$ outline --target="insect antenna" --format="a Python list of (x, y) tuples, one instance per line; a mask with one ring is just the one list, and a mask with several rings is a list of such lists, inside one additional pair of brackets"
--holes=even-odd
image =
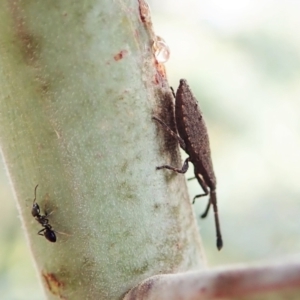
[(34, 204), (36, 200), (36, 193), (38, 185), (38, 183), (35, 188), (34, 193), (35, 196), (33, 202)]
[(207, 207), (207, 211), (208, 211), (209, 205), (212, 204), (214, 212), (215, 225), (216, 229), (217, 245), (218, 250), (221, 250), (222, 246), (223, 248), (223, 243), (220, 226), (218, 214), (217, 201), (215, 190), (210, 193), (210, 198), (209, 203)]

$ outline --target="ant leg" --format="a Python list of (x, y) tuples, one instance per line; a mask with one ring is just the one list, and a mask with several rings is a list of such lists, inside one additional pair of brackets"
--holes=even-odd
[(188, 168), (189, 156), (184, 162), (184, 163), (181, 169), (176, 168), (171, 166), (165, 165), (157, 167), (155, 168), (158, 170), (163, 169), (163, 168), (171, 170), (178, 173), (183, 174), (187, 172)]
[(55, 210), (53, 210), (49, 213), (45, 211), (45, 216), (47, 217), (51, 215)]
[(54, 231), (53, 229), (54, 232), (60, 234), (68, 236), (72, 236), (72, 234), (64, 233), (66, 232)]
[(49, 198), (50, 198), (48, 194), (47, 193), (44, 199), (45, 199), (44, 209), (45, 213), (44, 217), (46, 218), (50, 216), (55, 210), (55, 209), (50, 211), (50, 212), (47, 211), (48, 201), (49, 203)]
[(160, 123), (169, 134), (175, 138), (179, 142), (180, 146), (183, 150), (186, 150), (186, 146), (184, 141), (180, 136), (179, 137), (177, 133), (170, 129), (170, 127), (164, 123), (164, 122), (157, 118), (153, 116), (152, 119), (153, 119)]
[(38, 233), (38, 235), (44, 236), (44, 231), (47, 229), (45, 228), (41, 229)]

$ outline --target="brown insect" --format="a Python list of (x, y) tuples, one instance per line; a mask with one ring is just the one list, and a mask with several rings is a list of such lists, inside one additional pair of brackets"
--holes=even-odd
[(207, 128), (204, 121), (202, 113), (198, 106), (197, 102), (185, 80), (181, 78), (180, 83), (175, 96), (174, 92), (173, 92), (175, 99), (175, 115), (177, 132), (175, 132), (167, 125), (162, 121), (156, 117), (152, 118), (159, 122), (167, 132), (177, 139), (181, 148), (190, 156), (185, 160), (181, 169), (166, 165), (157, 167), (157, 169), (168, 169), (183, 174), (188, 170), (188, 162), (190, 161), (194, 166), (195, 177), (205, 193), (196, 195), (193, 200), (194, 204), (195, 199), (209, 194), (209, 200), (206, 209), (200, 218), (205, 218), (209, 211), (211, 205), (213, 206), (217, 240), (216, 244), (219, 251), (222, 248), (223, 244), (218, 215), (218, 211), (216, 193), (216, 179), (213, 168)]

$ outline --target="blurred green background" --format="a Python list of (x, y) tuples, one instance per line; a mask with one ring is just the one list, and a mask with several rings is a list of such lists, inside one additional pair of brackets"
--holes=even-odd
[[(300, 186), (298, 182), (300, 178), (300, 60), (300, 1), (294, 0), (183, 0), (148, 0), (152, 13), (152, 20), (156, 34), (164, 38), (171, 50), (171, 56), (166, 66), (170, 84), (176, 89), (180, 78), (187, 79), (204, 113), (210, 136), (213, 160), (218, 182), (218, 198), (224, 246), (221, 252), (216, 251), (213, 215), (209, 215), (207, 220), (199, 220), (199, 227), (210, 266), (217, 265), (279, 258), (300, 252)], [(43, 295), (36, 276), (33, 263), (22, 230), (16, 206), (3, 165), (1, 161), (0, 176), (0, 196), (1, 200), (0, 223), (0, 299), (11, 300), (43, 299)], [(191, 198), (202, 191), (196, 181), (188, 181)], [(198, 199), (194, 206), (197, 217), (204, 209), (207, 201)], [(192, 177), (192, 166), (187, 177)], [(33, 197), (29, 194), (25, 202)], [(27, 208), (30, 214), (30, 203)]]

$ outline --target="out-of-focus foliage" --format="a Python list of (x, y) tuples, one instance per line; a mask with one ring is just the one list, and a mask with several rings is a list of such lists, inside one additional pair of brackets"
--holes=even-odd
[[(0, 219), (0, 289), (1, 299), (6, 300), (31, 299), (38, 300), (43, 298), (41, 289), (38, 283), (33, 264), (28, 247), (27, 247), (25, 238), (21, 228), (21, 224), (16, 207), (4, 169), (2, 160), (1, 160), (0, 183), (0, 196), (1, 200)], [(28, 202), (28, 213), (31, 214), (32, 195), (29, 195), (28, 199), (24, 199), (24, 201)]]
[[(167, 66), (170, 83), (176, 87), (180, 78), (187, 78), (205, 115), (211, 138), (213, 160), (218, 182), (218, 197), (224, 241), (224, 248), (219, 254), (214, 248), (214, 230), (212, 214), (207, 220), (199, 220), (200, 229), (211, 265), (268, 259), (298, 253), (300, 248), (299, 231), (300, 189), (298, 181), (300, 174), (300, 116), (300, 39), (298, 34), (300, 5), (297, 1), (220, 1), (193, 0), (172, 2), (151, 1), (154, 14), (154, 22), (157, 34), (165, 38), (171, 49), (171, 57)], [(188, 182), (191, 197), (200, 192), (197, 182)], [(200, 198), (194, 207), (197, 215), (205, 208), (206, 202)]]
[[(218, 197), (222, 229), (224, 237), (224, 248), (220, 253), (215, 250), (214, 228), (212, 214), (205, 220), (199, 220), (200, 229), (211, 265), (275, 258), (299, 252), (300, 246), (299, 233), (300, 189), (298, 181), (300, 177), (300, 113), (300, 38), (298, 32), (300, 25), (300, 3), (292, 0), (284, 1), (193, 0), (177, 1), (167, 0), (163, 1), (151, 0), (152, 17), (156, 33), (165, 39), (171, 50), (171, 57), (166, 65), (170, 83), (176, 89), (180, 78), (186, 78), (194, 92), (205, 115), (210, 134), (214, 165), (218, 181)], [(1, 209), (0, 214), (0, 281), (1, 299), (9, 300), (42, 299), (42, 294), (34, 273), (34, 269), (22, 231), (13, 199), (3, 167), (1, 167), (0, 182)], [(200, 192), (200, 188), (196, 182), (188, 182), (191, 198)], [(206, 200), (198, 199), (195, 208), (197, 216), (205, 208)], [(28, 195), (28, 212), (30, 213), (32, 195)], [(191, 170), (187, 177), (192, 176)]]

